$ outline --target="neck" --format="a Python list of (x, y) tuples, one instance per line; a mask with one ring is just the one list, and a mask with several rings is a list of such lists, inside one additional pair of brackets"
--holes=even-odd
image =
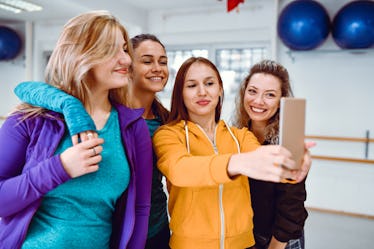
[(144, 108), (143, 118), (146, 119), (151, 119), (155, 118), (155, 115), (152, 110), (152, 104), (155, 98), (155, 93), (151, 92), (139, 91), (137, 91), (133, 88), (129, 90), (129, 97), (128, 95), (130, 106), (133, 108)]
[(93, 120), (95, 124), (97, 129), (99, 130), (103, 128), (109, 116), (112, 106), (110, 102), (107, 94), (103, 95), (95, 94), (96, 95), (89, 96), (88, 102), (85, 106), (85, 108), (90, 115)]
[(191, 120), (194, 122), (204, 130), (204, 131), (211, 141), (215, 140), (214, 139), (214, 135), (216, 126), (217, 125), (214, 119), (200, 119), (196, 121)]
[(252, 121), (251, 123), (251, 127), (249, 127), (251, 131), (252, 131), (257, 138), (260, 143), (262, 144), (264, 142), (265, 138), (265, 130), (267, 123), (262, 121)]

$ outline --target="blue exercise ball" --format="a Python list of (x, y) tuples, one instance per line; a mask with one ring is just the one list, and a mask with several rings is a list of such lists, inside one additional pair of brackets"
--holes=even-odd
[(22, 42), (21, 39), (17, 33), (13, 30), (9, 28), (4, 26), (0, 26), (0, 60), (8, 60), (13, 59), (18, 55), (21, 50), (22, 46)]
[(326, 39), (330, 31), (331, 22), (328, 14), (324, 7), (318, 2), (311, 0), (299, 0), (290, 3), (282, 10), (278, 19), (277, 29), (279, 37), (286, 46), (293, 50), (311, 50), (321, 45)]
[(338, 46), (344, 49), (356, 49), (369, 48), (374, 45), (374, 1), (355, 1), (349, 3), (345, 5), (340, 9), (336, 15), (333, 20), (332, 35), (335, 42)]

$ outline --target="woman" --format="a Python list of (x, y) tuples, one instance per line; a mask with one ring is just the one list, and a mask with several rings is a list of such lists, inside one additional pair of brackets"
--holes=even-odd
[[(77, 131), (72, 142), (65, 128), (66, 123), (59, 114), (24, 104), (18, 107), (16, 112), (5, 121), (0, 131), (0, 157), (2, 162), (0, 168), (0, 217), (0, 248), (136, 248), (143, 249), (145, 245), (150, 207), (152, 146), (146, 124), (142, 118), (142, 110), (132, 110), (125, 107), (124, 86), (128, 83), (131, 60), (131, 49), (126, 29), (107, 11), (93, 11), (72, 18), (64, 27), (46, 69), (46, 82), (79, 99), (93, 121), (93, 129), (97, 129), (100, 139), (88, 132)], [(74, 122), (80, 123), (79, 115)]]
[[(169, 114), (168, 110), (164, 107), (156, 97), (156, 93), (163, 90), (167, 82), (169, 74), (167, 62), (168, 62), (165, 47), (156, 36), (149, 34), (141, 34), (131, 38), (134, 57), (132, 61), (131, 70), (131, 79), (128, 85), (126, 85), (126, 104), (132, 108), (144, 108), (143, 117), (146, 121), (151, 136), (160, 125), (166, 122)], [(90, 117), (82, 107), (82, 103), (77, 99), (53, 87), (40, 82), (26, 82), (18, 85), (15, 91), (22, 101), (54, 110), (63, 113), (70, 131), (74, 138), (74, 134), (79, 132), (86, 133), (82, 129), (90, 130), (94, 134), (96, 129), (91, 126), (92, 121)], [(163, 249), (169, 248), (168, 245), (170, 237), (170, 232), (168, 224), (167, 203), (167, 198), (163, 189), (162, 176), (156, 165), (156, 159), (154, 154), (153, 164), (151, 206), (147, 239), (146, 248)], [(76, 122), (76, 117), (80, 117), (80, 123)]]
[[(255, 249), (271, 249), (275, 248), (300, 249), (304, 249), (304, 242), (303, 227), (307, 216), (307, 212), (304, 206), (304, 202), (306, 198), (305, 179), (297, 184), (283, 184), (268, 182), (250, 178), (249, 181), (251, 188), (252, 207), (254, 212), (254, 232), (256, 243)], [(280, 97), (291, 97), (293, 96), (289, 80), (289, 75), (286, 69), (282, 65), (270, 60), (264, 60), (254, 65), (251, 69), (249, 74), (242, 83), (239, 95), (237, 113), (235, 122), (238, 127), (247, 127), (258, 139), (260, 143), (264, 145), (271, 144), (278, 144), (279, 117)]]
[[(155, 35), (147, 34), (141, 34), (131, 38), (134, 54), (134, 58), (131, 68), (131, 74), (132, 80), (128, 86), (128, 105), (133, 108), (144, 108), (144, 112), (143, 116), (147, 123), (151, 136), (159, 126), (165, 123), (169, 114), (168, 110), (164, 107), (156, 97), (156, 93), (163, 90), (167, 82), (169, 74), (168, 67), (168, 60), (164, 46)], [(149, 219), (148, 237), (146, 245), (146, 249), (165, 249), (170, 247), (168, 245), (170, 237), (170, 232), (168, 224), (167, 203), (167, 198), (163, 189), (162, 176), (156, 165), (156, 156), (154, 155), (151, 202), (151, 211)]]
[[(301, 171), (291, 171), (281, 166), (292, 167), (295, 162), (290, 159), (291, 153), (282, 147), (274, 145), (260, 146), (253, 134), (246, 129), (238, 129), (227, 125), (220, 118), (223, 96), (223, 84), (217, 68), (209, 60), (199, 57), (192, 57), (184, 62), (177, 73), (172, 96), (171, 109), (169, 123), (159, 128), (153, 137), (154, 147), (158, 160), (158, 166), (160, 170), (166, 177), (168, 182), (169, 200), (170, 228), (172, 232), (170, 243), (171, 248), (205, 248), (246, 248), (254, 245), (251, 203), (247, 177), (275, 182), (279, 182), (286, 178), (299, 179)], [(310, 164), (310, 158), (307, 153), (302, 167), (308, 168)]]

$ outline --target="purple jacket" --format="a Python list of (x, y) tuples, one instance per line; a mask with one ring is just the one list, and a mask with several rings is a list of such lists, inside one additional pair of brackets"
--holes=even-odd
[[(49, 112), (53, 117), (45, 117), (29, 118), (24, 121), (20, 121), (21, 115), (12, 115), (5, 121), (0, 129), (0, 249), (20, 248), (27, 232), (28, 226), (34, 214), (40, 205), (42, 197), (49, 191), (70, 179), (63, 168), (59, 155), (53, 155), (65, 131), (65, 126), (60, 116), (53, 112)], [(152, 146), (148, 129), (146, 124), (142, 117), (143, 109), (134, 110), (115, 104), (115, 107), (119, 113), (119, 119), (123, 143), (130, 166), (131, 172), (130, 182), (128, 188), (117, 201), (113, 221), (113, 228), (111, 240), (111, 248), (144, 249), (147, 235), (150, 206), (152, 171)]]

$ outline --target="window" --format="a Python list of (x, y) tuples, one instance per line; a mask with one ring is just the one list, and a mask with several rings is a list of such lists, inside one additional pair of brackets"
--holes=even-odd
[(252, 65), (261, 60), (265, 58), (266, 54), (266, 49), (262, 47), (257, 48), (246, 48), (240, 49), (236, 48), (230, 49), (215, 49), (215, 64), (220, 72), (222, 79), (224, 83), (225, 96), (236, 95), (241, 82), (245, 78), (249, 71)]
[(167, 108), (169, 108), (172, 91), (177, 71), (183, 62), (191, 56), (199, 56), (209, 58), (217, 67), (220, 72), (224, 85), (225, 99), (222, 114), (222, 119), (229, 120), (234, 106), (234, 100), (238, 92), (240, 84), (247, 75), (252, 65), (267, 57), (268, 51), (267, 47), (257, 46), (259, 47), (233, 48), (213, 48), (181, 49), (171, 49), (167, 48), (168, 63), (169, 69), (169, 79), (164, 91), (158, 94), (159, 98)]
[(176, 75), (177, 72), (183, 62), (187, 59), (193, 56), (196, 57), (203, 57), (208, 58), (208, 50), (206, 49), (193, 49), (189, 50), (185, 49), (187, 50), (168, 50), (167, 53), (168, 58), (169, 76), (168, 82), (164, 90), (161, 94), (159, 95), (163, 97), (167, 97), (171, 98), (172, 91)]

